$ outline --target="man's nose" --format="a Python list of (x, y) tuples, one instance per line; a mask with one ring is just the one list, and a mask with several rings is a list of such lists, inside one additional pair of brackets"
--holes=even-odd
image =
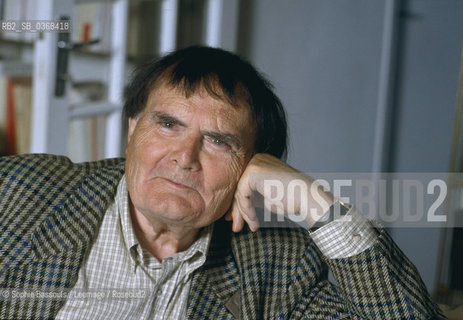
[(194, 136), (185, 137), (177, 142), (171, 155), (171, 159), (180, 167), (185, 170), (196, 171), (200, 169), (200, 164), (199, 157), (201, 148), (202, 140), (200, 137)]

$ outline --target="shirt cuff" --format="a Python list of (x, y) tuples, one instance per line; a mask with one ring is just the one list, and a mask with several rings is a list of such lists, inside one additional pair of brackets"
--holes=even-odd
[(311, 236), (316, 245), (325, 256), (330, 259), (345, 258), (356, 255), (370, 248), (374, 243), (378, 236), (378, 232), (372, 224), (352, 205), (347, 214), (331, 222), (315, 231), (311, 232)]

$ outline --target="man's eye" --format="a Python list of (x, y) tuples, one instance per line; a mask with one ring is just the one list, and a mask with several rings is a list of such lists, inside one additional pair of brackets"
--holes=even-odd
[(214, 144), (219, 145), (224, 145), (225, 143), (226, 142), (218, 138), (213, 138), (211, 139)]
[(171, 128), (175, 127), (175, 124), (172, 122), (161, 122), (162, 127), (167, 128)]
[(210, 140), (211, 143), (218, 148), (222, 150), (227, 150), (231, 149), (231, 147), (227, 141), (223, 139), (219, 138), (215, 138), (211, 137)]

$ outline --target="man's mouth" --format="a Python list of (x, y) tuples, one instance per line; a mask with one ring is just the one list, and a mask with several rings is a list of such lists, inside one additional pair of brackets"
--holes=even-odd
[(177, 188), (182, 189), (191, 189), (191, 187), (190, 186), (178, 181), (169, 178), (161, 177), (170, 184)]

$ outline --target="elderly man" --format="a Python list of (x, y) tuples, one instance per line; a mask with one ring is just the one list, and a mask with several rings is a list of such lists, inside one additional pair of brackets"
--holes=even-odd
[[(0, 301), (0, 318), (123, 319), (322, 319), (340, 318), (361, 319), (420, 319), (441, 317), (439, 309), (431, 300), (416, 270), (383, 230), (367, 221), (356, 209), (339, 203), (310, 177), (299, 172), (280, 160), (286, 152), (286, 123), (284, 110), (267, 82), (252, 66), (235, 55), (222, 50), (202, 47), (191, 47), (173, 53), (140, 69), (130, 85), (124, 109), (129, 120), (126, 159), (113, 159), (92, 163), (74, 164), (64, 157), (39, 155), (5, 157), (0, 159), (0, 284), (4, 294)], [(259, 228), (259, 221), (251, 202), (252, 194), (260, 194), (268, 208), (283, 214), (304, 213), (310, 228)], [(311, 191), (296, 197), (288, 193), (282, 201), (275, 201), (264, 181), (271, 176), (286, 185), (293, 179), (303, 180)], [(330, 284), (327, 279), (328, 266), (332, 271), (339, 285)], [(125, 296), (123, 292), (129, 288), (143, 293)], [(44, 294), (60, 290), (66, 294), (58, 297)], [(333, 217), (334, 207), (339, 207), (342, 217)], [(32, 296), (32, 292), (42, 292), (42, 297)]]

